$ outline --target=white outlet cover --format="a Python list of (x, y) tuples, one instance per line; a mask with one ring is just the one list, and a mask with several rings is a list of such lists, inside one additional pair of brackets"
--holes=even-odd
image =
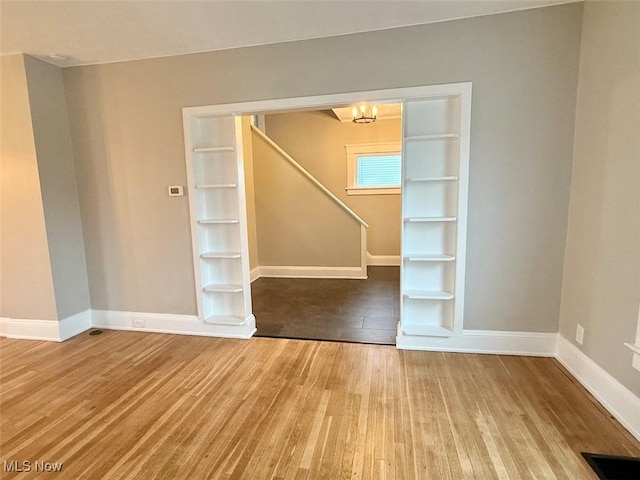
[(575, 338), (576, 342), (582, 345), (584, 340), (584, 328), (582, 325), (578, 324), (576, 328), (576, 334)]
[(133, 318), (132, 321), (133, 327), (142, 328), (146, 327), (145, 326), (145, 320), (141, 318)]
[(184, 196), (184, 191), (183, 186), (177, 185), (179, 186), (169, 186), (168, 189), (169, 196)]

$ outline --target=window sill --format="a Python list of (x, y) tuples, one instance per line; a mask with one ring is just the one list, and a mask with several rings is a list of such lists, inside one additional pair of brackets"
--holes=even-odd
[(346, 188), (347, 195), (397, 195), (401, 194), (401, 187), (395, 187), (391, 188), (387, 187), (382, 187), (380, 188)]

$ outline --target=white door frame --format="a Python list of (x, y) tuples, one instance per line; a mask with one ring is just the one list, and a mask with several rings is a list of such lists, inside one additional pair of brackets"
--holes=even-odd
[[(233, 115), (234, 116), (251, 115), (304, 109), (315, 110), (325, 107), (349, 106), (355, 103), (368, 102), (402, 103), (406, 100), (412, 99), (460, 95), (465, 98), (470, 98), (472, 86), (471, 82), (456, 83), (388, 89), (288, 98), (188, 107), (183, 108), (183, 117), (192, 116)], [(465, 202), (465, 206), (458, 218), (458, 236), (462, 235), (462, 241), (458, 241), (458, 248), (464, 247), (455, 253), (458, 264), (457, 273), (465, 272), (466, 258), (466, 197), (468, 186), (468, 169), (470, 144), (470, 102), (463, 102), (461, 115), (460, 148), (460, 178), (464, 199), (458, 199)], [(456, 282), (458, 294), (456, 300), (455, 322), (457, 323), (456, 331), (461, 333), (464, 309), (464, 278), (457, 278)], [(420, 349), (426, 346), (413, 346)], [(432, 349), (430, 344), (426, 349)], [(242, 195), (247, 195), (243, 190)]]

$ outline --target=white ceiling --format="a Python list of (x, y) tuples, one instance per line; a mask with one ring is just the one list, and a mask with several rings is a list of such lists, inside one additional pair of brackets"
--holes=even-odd
[[(200, 1), (181, 0), (163, 1), (55, 1), (16, 1), (0, 0), (0, 54), (27, 53), (62, 66), (102, 63), (181, 54), (308, 39), (433, 22), (571, 2), (581, 0), (513, 0), (341, 1), (222, 1), (218, 0)], [(51, 59), (49, 55), (58, 53), (68, 56), (69, 60)]]

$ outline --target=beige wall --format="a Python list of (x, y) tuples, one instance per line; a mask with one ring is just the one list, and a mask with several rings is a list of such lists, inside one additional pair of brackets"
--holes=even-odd
[(62, 319), (90, 308), (89, 292), (77, 190), (62, 74), (61, 69), (32, 57), (26, 56), (25, 61), (26, 72), (41, 191), (57, 309), (58, 318)]
[(347, 176), (345, 145), (351, 144), (401, 141), (402, 132), (401, 119), (379, 120), (373, 124), (361, 125), (340, 122), (329, 112), (318, 111), (270, 115), (266, 116), (266, 128), (269, 136), (282, 148), (370, 225), (367, 234), (367, 250), (373, 255), (400, 255), (401, 195), (382, 195), (350, 196), (346, 194)]
[(580, 349), (640, 397), (640, 373), (631, 368), (632, 352), (623, 346), (624, 342), (634, 343), (640, 295), (640, 2), (586, 2), (585, 9), (580, 65), (575, 137), (575, 152), (560, 320), (560, 333), (573, 342), (578, 322), (585, 327), (584, 342)]
[(32, 125), (24, 57), (20, 55), (0, 56), (0, 177), (0, 316), (16, 319), (34, 319), (57, 320), (56, 306), (46, 233), (34, 136)]
[(258, 134), (252, 133), (256, 218), (259, 262), (260, 266), (317, 266), (360, 267), (361, 230), (360, 223), (286, 160)]
[(139, 61), (64, 69), (64, 75), (77, 175), (93, 308), (191, 314), (196, 313), (187, 200), (166, 197), (166, 185), (186, 183), (180, 107), (466, 81), (473, 83), (465, 328), (557, 332), (568, 205), (582, 4), (567, 5), (330, 38)]
[(254, 167), (251, 124), (251, 116), (242, 117), (242, 130), (244, 161), (245, 184), (247, 219), (247, 227), (249, 251), (249, 260), (250, 268), (253, 269), (259, 265), (256, 219), (255, 190), (254, 185)]

